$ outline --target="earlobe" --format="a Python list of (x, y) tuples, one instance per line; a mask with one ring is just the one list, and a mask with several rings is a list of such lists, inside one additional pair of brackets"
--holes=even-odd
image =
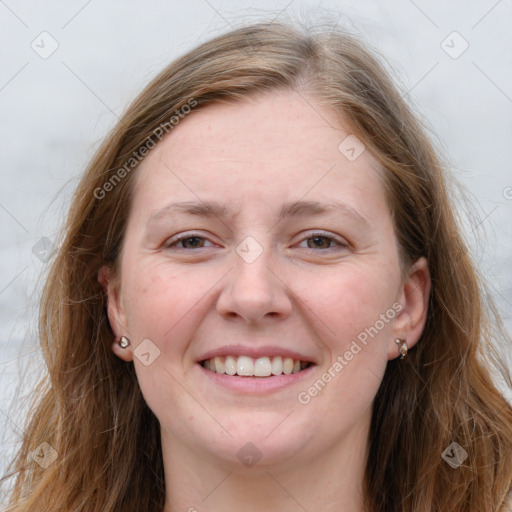
[(125, 326), (124, 313), (120, 303), (119, 286), (116, 278), (113, 274), (109, 266), (102, 266), (98, 273), (98, 280), (102, 287), (104, 292), (107, 305), (107, 313), (109, 323), (114, 334), (115, 340), (112, 346), (112, 350), (117, 356), (126, 361), (133, 361), (132, 347), (128, 345), (124, 346), (120, 342), (122, 338), (126, 334), (127, 330)]
[(120, 338), (123, 334), (124, 326), (121, 321), (122, 317), (122, 313), (119, 302), (119, 292), (116, 280), (109, 266), (102, 266), (98, 274), (98, 280), (103, 289), (107, 305), (108, 320), (116, 338)]
[(133, 361), (133, 353), (132, 348), (130, 343), (123, 345), (123, 339), (127, 338), (123, 336), (120, 340), (116, 340), (112, 345), (112, 351), (121, 359), (127, 362)]
[(399, 301), (403, 308), (397, 316), (393, 325), (394, 340), (390, 340), (388, 359), (394, 359), (401, 354), (397, 349), (397, 345), (394, 339), (404, 339), (406, 341), (408, 349), (411, 349), (419, 340), (423, 332), (427, 318), (431, 286), (431, 281), (427, 260), (423, 256), (413, 264), (407, 277), (402, 286)]

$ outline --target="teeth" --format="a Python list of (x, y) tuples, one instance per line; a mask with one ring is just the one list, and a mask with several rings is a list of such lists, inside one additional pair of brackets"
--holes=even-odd
[(255, 360), (254, 367), (254, 376), (261, 377), (265, 377), (270, 376), (272, 372), (272, 368), (271, 363), (269, 357), (262, 357)]
[(225, 360), (225, 374), (230, 375), (235, 375), (237, 370), (237, 364), (235, 358), (231, 356), (227, 356)]
[(236, 368), (237, 368), (237, 374), (240, 376), (254, 376), (254, 363), (252, 357), (243, 356), (238, 357)]
[(217, 356), (203, 362), (203, 366), (210, 371), (220, 374), (246, 376), (267, 377), (273, 375), (275, 376), (283, 374), (287, 375), (296, 373), (308, 367), (309, 363), (305, 361), (296, 360), (287, 357), (283, 358), (279, 356), (254, 358), (247, 356), (227, 356), (225, 357)]
[(214, 358), (214, 363), (215, 367), (213, 370), (220, 374), (224, 374), (225, 372), (225, 364), (223, 360), (219, 357), (218, 356)]
[(283, 361), (283, 373), (287, 374), (287, 375), (292, 373), (294, 364), (293, 359), (289, 358), (285, 358)]
[(272, 371), (272, 375), (280, 375), (282, 372), (282, 358), (278, 356), (279, 357), (274, 357), (271, 364)]

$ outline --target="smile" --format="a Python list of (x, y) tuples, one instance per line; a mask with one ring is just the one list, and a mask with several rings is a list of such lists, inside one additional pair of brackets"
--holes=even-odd
[(269, 377), (283, 375), (288, 375), (298, 373), (310, 366), (310, 362), (288, 357), (274, 356), (266, 356), (254, 358), (249, 356), (243, 355), (239, 356), (233, 355), (217, 356), (205, 360), (200, 363), (205, 369), (221, 375), (251, 377)]

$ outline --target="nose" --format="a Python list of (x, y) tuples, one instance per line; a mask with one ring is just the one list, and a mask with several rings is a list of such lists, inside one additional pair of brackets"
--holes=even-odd
[(283, 319), (290, 315), (292, 304), (290, 298), (290, 290), (276, 268), (271, 268), (272, 260), (269, 249), (265, 249), (261, 255), (254, 261), (250, 262), (235, 253), (233, 257), (234, 261), (234, 268), (226, 277), (222, 291), (218, 298), (216, 307), (219, 314), (226, 319), (238, 319), (249, 324), (256, 324), (270, 320)]

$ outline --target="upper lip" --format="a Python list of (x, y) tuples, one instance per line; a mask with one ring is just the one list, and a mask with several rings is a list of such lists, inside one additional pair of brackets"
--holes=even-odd
[(198, 359), (198, 363), (219, 356), (248, 356), (253, 358), (266, 357), (278, 357), (276, 356), (286, 357), (306, 362), (315, 363), (315, 359), (310, 356), (288, 349), (278, 346), (257, 346), (259, 347), (240, 345), (227, 345), (214, 349), (213, 349), (204, 353)]

